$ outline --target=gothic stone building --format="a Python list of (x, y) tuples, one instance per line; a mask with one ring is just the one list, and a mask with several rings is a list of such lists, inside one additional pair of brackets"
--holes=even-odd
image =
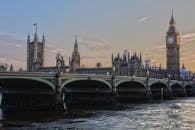
[(45, 38), (44, 34), (41, 43), (38, 38), (37, 32), (37, 28), (36, 31), (34, 35), (34, 39), (31, 43), (30, 38), (30, 37), (28, 34), (27, 41), (27, 71), (37, 71), (38, 69), (43, 67), (44, 65), (44, 58), (45, 42)]
[(179, 52), (180, 47), (179, 42), (180, 44), (180, 36), (176, 29), (175, 21), (173, 16), (173, 12), (172, 11), (172, 16), (170, 22), (169, 28), (167, 32), (166, 38), (166, 42), (167, 56), (166, 55), (167, 61), (167, 71), (170, 75), (172, 80), (173, 79), (180, 79), (180, 50)]
[(133, 76), (145, 77), (147, 76), (155, 78), (167, 78), (168, 74), (170, 74), (172, 80), (173, 79), (179, 79), (180, 75), (179, 69), (180, 67), (180, 59), (179, 54), (180, 56), (179, 50), (180, 46), (179, 45), (180, 38), (179, 34), (176, 29), (173, 13), (170, 22), (169, 28), (166, 35), (167, 63), (167, 69), (164, 69), (160, 67), (162, 66), (156, 67), (144, 67), (143, 63), (142, 62), (142, 57), (141, 52), (139, 56), (138, 57), (137, 53), (132, 53), (134, 54), (130, 56), (129, 52), (125, 51), (125, 53), (120, 57), (119, 53), (115, 58), (112, 54), (112, 67), (98, 67), (88, 68), (80, 67), (80, 54), (78, 50), (77, 36), (76, 38), (75, 36), (75, 42), (73, 52), (71, 57), (69, 57), (69, 66), (65, 66), (64, 63), (63, 57), (61, 55), (57, 54), (56, 61), (56, 67), (43, 67), (44, 59), (45, 38), (43, 37), (42, 42), (39, 42), (38, 39), (37, 35), (37, 31), (36, 31), (33, 42), (30, 42), (30, 36), (28, 36), (27, 43), (28, 47), (27, 48), (27, 70), (30, 71), (56, 72), (67, 72), (67, 70), (73, 73), (92, 74), (101, 74), (105, 75), (106, 74), (108, 75), (112, 74), (126, 76)]
[(75, 36), (75, 40), (74, 49), (72, 55), (72, 57), (69, 57), (69, 61), (70, 71), (73, 72), (74, 72), (78, 69), (76, 68), (80, 68), (80, 54), (78, 50), (77, 36), (76, 38)]
[(120, 57), (119, 53), (118, 52), (117, 57), (113, 57), (113, 54), (112, 57), (112, 67), (114, 67), (116, 71), (116, 74), (119, 75), (141, 75), (139, 74), (140, 72), (143, 68), (141, 53), (140, 52), (140, 56), (137, 56), (136, 51), (131, 57), (128, 51), (127, 53), (126, 49), (123, 55), (123, 57)]
[[(80, 54), (78, 50), (77, 36), (76, 38), (75, 36), (75, 41), (73, 50), (72, 57), (69, 57), (69, 66), (66, 66), (65, 63), (64, 57), (59, 53), (57, 53), (56, 58), (56, 66), (48, 67), (46, 67), (40, 66), (35, 69), (31, 70), (33, 71), (44, 72), (52, 72), (50, 73), (62, 72), (66, 73), (67, 72), (74, 72), (72, 73), (76, 72), (77, 69), (80, 68)], [(44, 53), (44, 52), (45, 51), (41, 52)]]

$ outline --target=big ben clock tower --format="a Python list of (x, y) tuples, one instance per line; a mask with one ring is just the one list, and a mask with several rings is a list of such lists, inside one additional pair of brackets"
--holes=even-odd
[(179, 53), (180, 46), (179, 44), (180, 40), (180, 36), (176, 29), (175, 21), (173, 15), (173, 10), (172, 12), (172, 17), (171, 17), (169, 29), (168, 29), (166, 37), (166, 42), (167, 58), (167, 69), (168, 75), (169, 73), (171, 77), (169, 78), (174, 79), (179, 79), (180, 77), (180, 51)]

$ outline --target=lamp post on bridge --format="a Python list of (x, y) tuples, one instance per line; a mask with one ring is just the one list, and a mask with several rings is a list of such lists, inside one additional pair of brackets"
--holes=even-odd
[(112, 91), (114, 95), (116, 92), (116, 79), (115, 75), (116, 77), (115, 73), (116, 69), (113, 65), (112, 70)]
[(168, 85), (171, 92), (172, 92), (171, 84), (170, 83), (171, 79), (171, 75), (169, 74), (167, 75), (168, 79)]
[(170, 86), (170, 80), (171, 76), (172, 75), (168, 74), (168, 83)]
[(56, 68), (57, 66), (57, 72), (59, 75), (60, 71), (61, 64), (58, 60), (57, 64)]
[(150, 89), (149, 82), (149, 75), (150, 73), (148, 69), (146, 72), (146, 77), (147, 91), (147, 98), (151, 99), (149, 98), (151, 98), (151, 94), (152, 94)]
[(113, 101), (113, 105), (116, 105), (116, 77), (115, 73), (116, 69), (113, 65), (112, 70), (112, 91)]
[(146, 72), (146, 77), (147, 83), (149, 80), (149, 75), (150, 73), (148, 69)]
[(66, 68), (65, 71), (65, 73), (69, 73), (70, 70), (68, 69), (70, 68)]
[(184, 81), (185, 77), (183, 75), (182, 78), (182, 85), (184, 92), (184, 96), (187, 96), (187, 92), (185, 88), (185, 82), (184, 84), (185, 79)]

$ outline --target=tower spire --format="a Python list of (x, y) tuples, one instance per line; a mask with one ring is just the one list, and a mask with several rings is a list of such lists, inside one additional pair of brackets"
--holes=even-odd
[(142, 55), (140, 51), (140, 59), (142, 62)]
[(35, 31), (34, 40), (37, 40), (38, 42), (38, 38), (37, 31), (38, 25), (39, 24), (35, 23), (32, 25), (35, 26)]
[(174, 17), (173, 10), (172, 8), (172, 13), (170, 22), (170, 26), (175, 26), (175, 22)]
[(42, 42), (45, 43), (45, 35), (43, 33)]
[(77, 44), (77, 35), (75, 35), (75, 44)]
[(78, 46), (77, 39), (77, 35), (75, 35), (75, 42), (74, 47), (74, 51), (78, 52)]
[(112, 60), (111, 58), (112, 62), (113, 63), (114, 58), (112, 53)]

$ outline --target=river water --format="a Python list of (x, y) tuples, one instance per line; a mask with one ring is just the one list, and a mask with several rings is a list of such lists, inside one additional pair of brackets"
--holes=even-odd
[(125, 105), (118, 107), (110, 109), (90, 109), (74, 110), (67, 112), (62, 113), (44, 111), (40, 112), (21, 112), (17, 113), (5, 114), (0, 111), (0, 129), (23, 130), (29, 129), (32, 130), (36, 129), (43, 130), (41, 129), (48, 130), (93, 130), (129, 130), (133, 129), (156, 130), (170, 129), (177, 130), (191, 130), (195, 129), (195, 97), (190, 98), (183, 98), (172, 100), (151, 102), (149, 103), (137, 103)]

